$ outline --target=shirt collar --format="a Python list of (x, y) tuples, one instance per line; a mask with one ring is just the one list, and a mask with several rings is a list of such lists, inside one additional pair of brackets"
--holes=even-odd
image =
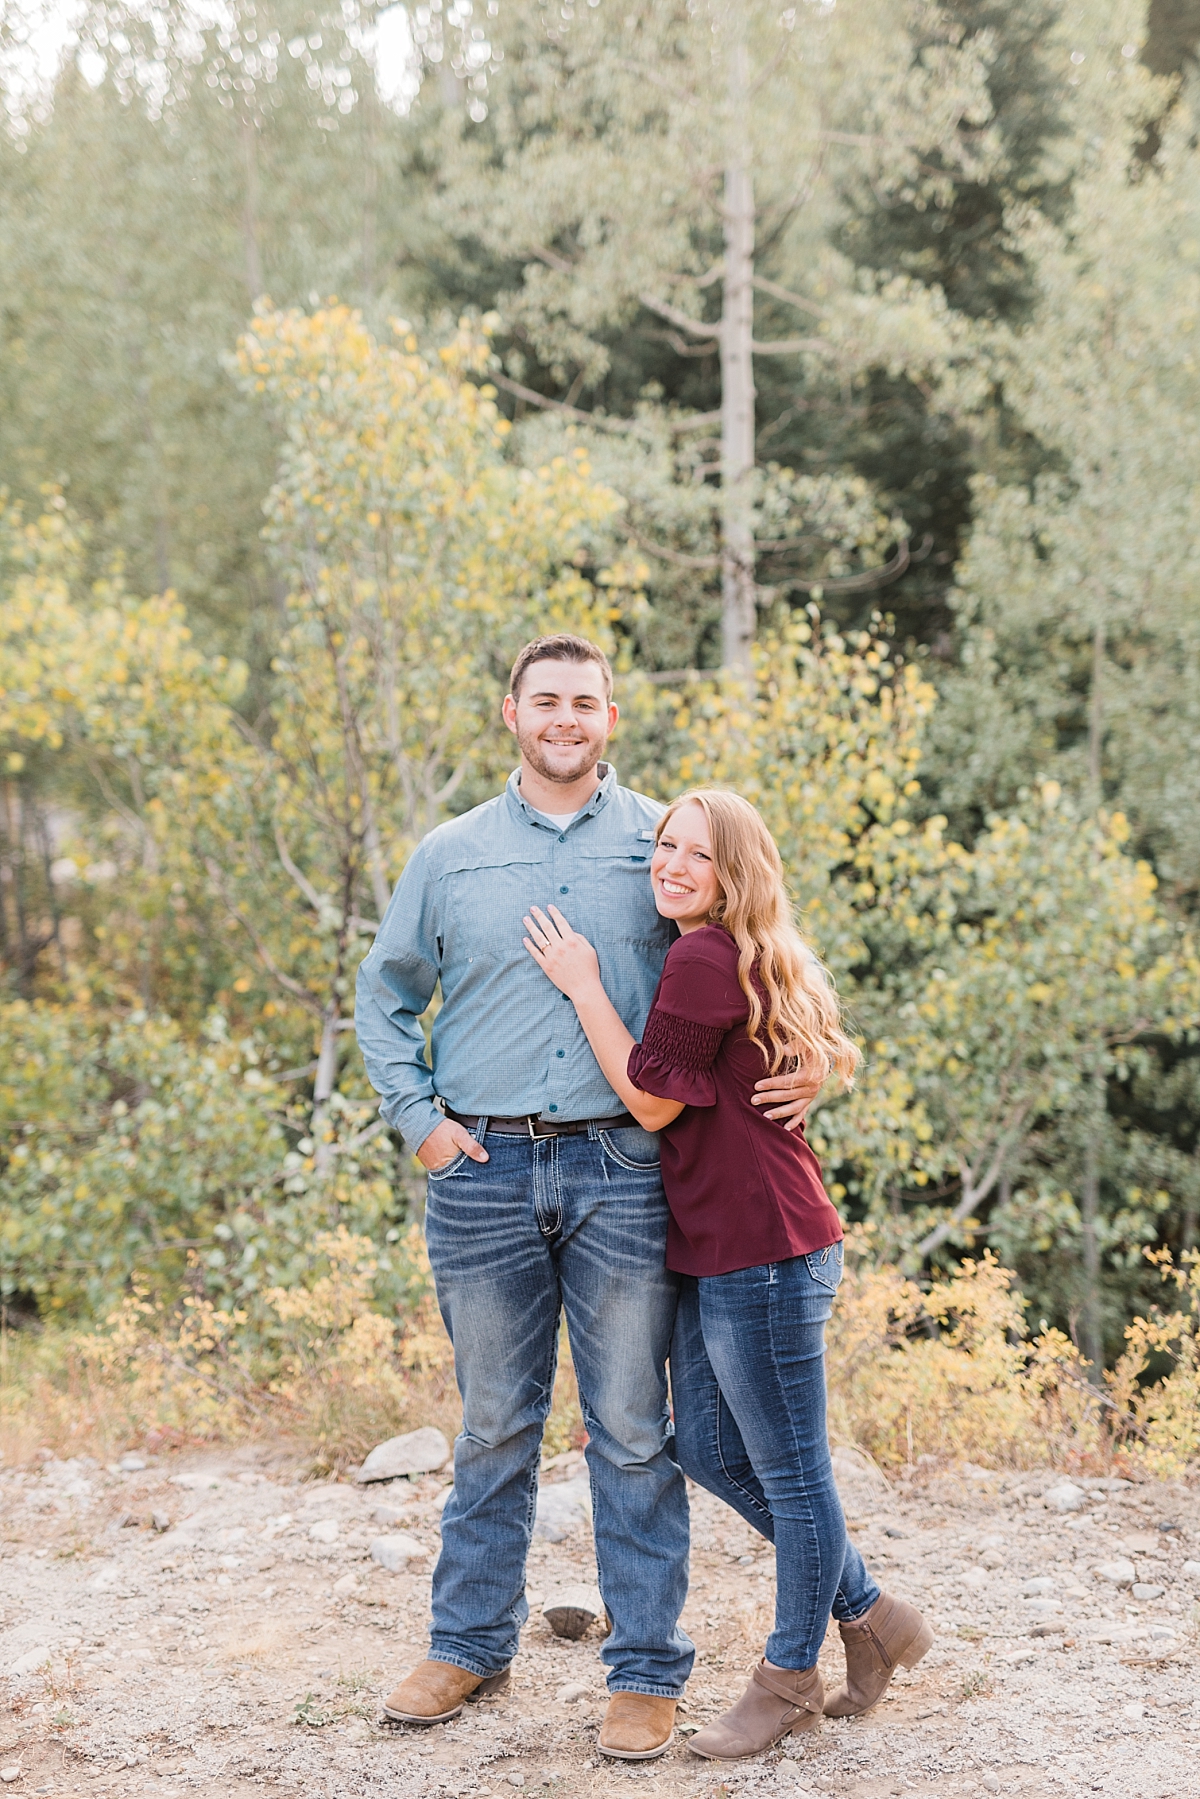
[[(600, 783), (588, 802), (580, 811), (573, 823), (577, 823), (582, 819), (596, 815), (607, 803), (616, 784), (616, 770), (610, 763), (602, 761), (597, 764)], [(520, 788), (520, 768), (510, 774), (505, 788), (511, 805), (519, 808), (521, 813), (529, 823), (540, 829), (550, 829), (543, 817), (523, 799)]]

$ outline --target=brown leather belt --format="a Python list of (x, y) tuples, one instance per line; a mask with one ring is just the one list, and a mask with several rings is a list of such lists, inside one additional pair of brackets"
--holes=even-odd
[[(525, 1115), (514, 1117), (486, 1116), (487, 1132), (527, 1136), (535, 1140), (554, 1136), (586, 1134), (592, 1126), (601, 1130), (628, 1128), (642, 1128), (630, 1113), (625, 1112), (614, 1116), (589, 1120), (555, 1122), (546, 1120), (537, 1115)], [(446, 1105), (446, 1116), (474, 1133), (480, 1121), (480, 1116), (461, 1115)]]

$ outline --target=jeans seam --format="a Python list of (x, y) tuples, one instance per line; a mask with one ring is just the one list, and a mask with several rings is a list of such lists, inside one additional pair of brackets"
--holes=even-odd
[(747, 1503), (768, 1518), (772, 1517), (769, 1505), (765, 1505), (732, 1474), (725, 1460), (721, 1436), (720, 1420), (722, 1399), (718, 1387), (714, 1424), (714, 1436), (719, 1466), (729, 1485), (742, 1494)]
[[(809, 1477), (795, 1442), (795, 1432), (789, 1411), (788, 1416), (793, 1459), (800, 1478), (800, 1487), (807, 1514), (807, 1527), (812, 1538), (818, 1562), (818, 1572), (822, 1549), (821, 1538), (813, 1505)], [(777, 1322), (779, 1289), (769, 1289), (766, 1309), (769, 1334), (773, 1378), (781, 1391), (785, 1388), (776, 1353), (778, 1334)], [(813, 1597), (819, 1586), (819, 1581), (811, 1579), (807, 1582), (807, 1614), (803, 1619), (803, 1633), (806, 1643), (811, 1644), (816, 1638), (816, 1648), (818, 1653), (824, 1633), (813, 1607)]]

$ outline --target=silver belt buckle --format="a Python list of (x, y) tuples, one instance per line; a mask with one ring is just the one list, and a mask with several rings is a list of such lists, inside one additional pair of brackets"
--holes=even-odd
[(535, 1123), (541, 1121), (531, 1114), (527, 1116), (527, 1126), (531, 1140), (536, 1141), (548, 1140), (556, 1134), (553, 1129), (541, 1134), (537, 1133), (534, 1128)]

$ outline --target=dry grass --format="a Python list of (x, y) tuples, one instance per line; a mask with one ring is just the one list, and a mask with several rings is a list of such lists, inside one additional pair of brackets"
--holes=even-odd
[[(401, 1324), (372, 1310), (375, 1264), (370, 1245), (342, 1231), (319, 1241), (316, 1277), (304, 1288), (266, 1293), (264, 1316), (253, 1320), (191, 1299), (171, 1314), (135, 1293), (98, 1333), (8, 1333), (0, 1345), (0, 1463), (23, 1463), (40, 1451), (110, 1460), (128, 1448), (164, 1449), (206, 1442), (283, 1437), (305, 1448), (316, 1472), (355, 1465), (381, 1439), (432, 1422), (453, 1437), (461, 1421), (451, 1351), (434, 1302), (423, 1245), (415, 1232), (406, 1245), (413, 1266), (412, 1306)], [(847, 1273), (829, 1332), (830, 1429), (834, 1440), (857, 1446), (885, 1468), (963, 1460), (994, 1466), (1052, 1465), (1076, 1472), (1138, 1467), (1161, 1478), (1186, 1473), (1200, 1454), (1200, 1258), (1182, 1270), (1164, 1264), (1163, 1276), (1179, 1300), (1175, 1310), (1134, 1321), (1125, 1357), (1098, 1393), (1071, 1342), (1056, 1331), (1029, 1340), (1010, 1274), (987, 1256), (927, 1290), (872, 1258), (870, 1235), (857, 1230), (848, 1242)], [(583, 1443), (585, 1434), (565, 1332), (544, 1451), (549, 1456)], [(1141, 1383), (1149, 1356), (1165, 1352), (1175, 1364), (1169, 1377), (1147, 1387)]]

